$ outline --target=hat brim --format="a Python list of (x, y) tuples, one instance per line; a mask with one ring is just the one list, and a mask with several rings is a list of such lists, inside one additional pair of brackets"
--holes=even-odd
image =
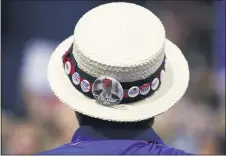
[(120, 105), (114, 108), (101, 105), (101, 104), (96, 103), (96, 101), (87, 97), (78, 91), (71, 83), (67, 75), (64, 70), (62, 63), (62, 58), (63, 54), (67, 51), (73, 42), (73, 35), (63, 41), (55, 50), (52, 54), (49, 61), (48, 70), (48, 77), (49, 83), (51, 88), (55, 94), (61, 101), (63, 103), (71, 108), (76, 111), (88, 116), (104, 120), (120, 122), (135, 122), (147, 119), (153, 117), (162, 113), (166, 111), (179, 101), (184, 94), (188, 86), (189, 80), (189, 71), (188, 64), (184, 56), (178, 47), (170, 41), (166, 39), (165, 47), (166, 61), (166, 71), (163, 77), (163, 81), (159, 89), (151, 96), (145, 99), (138, 102), (133, 103), (124, 105)]

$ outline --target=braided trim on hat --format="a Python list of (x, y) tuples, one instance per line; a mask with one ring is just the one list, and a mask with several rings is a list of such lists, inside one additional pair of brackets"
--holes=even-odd
[(161, 64), (164, 58), (165, 43), (164, 43), (161, 49), (154, 55), (133, 65), (125, 66), (127, 65), (121, 65), (113, 66), (101, 63), (94, 60), (86, 56), (81, 52), (76, 44), (74, 44), (73, 49), (73, 54), (76, 58), (77, 59), (78, 67), (80, 68), (87, 73), (94, 77), (99, 77), (104, 74), (106, 74), (112, 77), (114, 77), (121, 82), (130, 82), (139, 80), (147, 78), (150, 75), (157, 71), (157, 70)]

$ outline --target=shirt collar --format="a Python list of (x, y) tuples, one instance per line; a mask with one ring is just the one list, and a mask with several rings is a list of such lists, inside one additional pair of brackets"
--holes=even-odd
[[(80, 126), (75, 133), (72, 138), (72, 140), (71, 142), (81, 141), (100, 140), (140, 140), (149, 141), (161, 144), (165, 144), (164, 143), (162, 140), (155, 132), (152, 128), (149, 128), (145, 130), (118, 130), (106, 129), (107, 132), (111, 131), (112, 135), (115, 131), (115, 133), (120, 134), (120, 136), (127, 136), (123, 138), (118, 138), (114, 136), (112, 136), (106, 135), (97, 130), (90, 126)], [(135, 131), (137, 135), (135, 137), (133, 134)]]

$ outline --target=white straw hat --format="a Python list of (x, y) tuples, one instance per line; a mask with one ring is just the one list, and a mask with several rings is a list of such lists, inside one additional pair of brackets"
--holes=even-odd
[(187, 88), (189, 80), (189, 70), (187, 61), (179, 48), (165, 37), (165, 30), (160, 20), (150, 11), (138, 5), (121, 2), (110, 3), (99, 6), (89, 11), (80, 19), (75, 28), (74, 35), (63, 41), (56, 49), (53, 53), (50, 59), (48, 69), (48, 79), (52, 90), (59, 99), (74, 110), (89, 116), (105, 120), (121, 122), (134, 122), (144, 120), (165, 112), (175, 104), (184, 94)]

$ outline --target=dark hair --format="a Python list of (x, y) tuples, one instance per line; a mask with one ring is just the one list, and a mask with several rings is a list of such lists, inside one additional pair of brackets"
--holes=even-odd
[(148, 128), (152, 126), (154, 122), (154, 117), (149, 119), (136, 122), (115, 122), (103, 120), (95, 118), (90, 117), (77, 112), (75, 112), (79, 125), (89, 125), (95, 128), (107, 127), (110, 128), (117, 128), (121, 129), (126, 128), (130, 128), (139, 129)]

